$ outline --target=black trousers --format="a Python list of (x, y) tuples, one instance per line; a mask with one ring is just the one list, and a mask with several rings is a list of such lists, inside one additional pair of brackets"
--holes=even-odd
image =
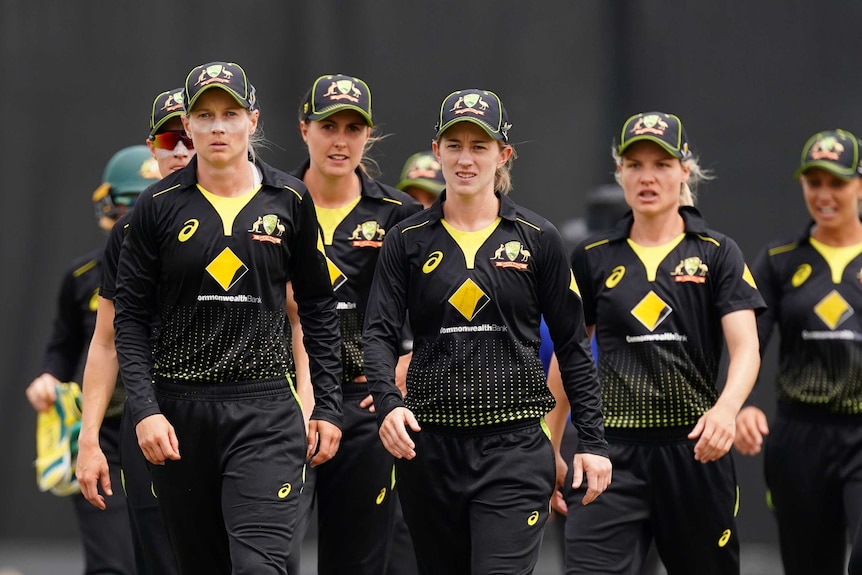
[[(728, 454), (720, 460), (705, 464), (695, 461), (693, 451), (695, 441), (685, 439), (674, 443), (632, 444), (609, 440), (611, 460), (614, 466), (612, 484), (596, 500), (584, 507), (581, 502), (586, 490), (585, 484), (578, 490), (568, 489), (566, 496), (568, 511), (566, 522), (566, 575), (638, 575), (653, 539), (669, 575), (738, 575), (740, 571), (738, 531), (735, 518), (738, 504), (738, 491), (732, 457)], [(571, 470), (565, 484), (571, 486)]]
[(323, 575), (385, 575), (391, 545), (395, 505), (393, 468), (395, 459), (387, 452), (379, 438), (376, 415), (358, 405), (368, 394), (367, 385), (347, 384), (343, 388), (344, 429), (339, 450), (333, 459), (316, 469), (316, 498), (318, 510), (318, 574)]
[(105, 497), (107, 509), (103, 511), (90, 504), (80, 493), (70, 496), (73, 502), (84, 553), (85, 575), (105, 574), (126, 575), (135, 575), (135, 560), (132, 531), (127, 506), (126, 496), (123, 491), (119, 452), (120, 434), (120, 418), (106, 418), (100, 430), (100, 444), (108, 462), (114, 496)]
[(411, 536), (403, 514), (400, 498), (397, 493), (398, 487), (396, 474), (396, 493), (394, 499), (394, 505), (395, 509), (389, 561), (387, 568), (386, 575), (419, 575), (418, 566)]
[(175, 575), (179, 573), (174, 556), (161, 515), (147, 462), (138, 444), (137, 437), (127, 404), (122, 420), (120, 430), (120, 457), (123, 475), (123, 484), (130, 516), (138, 575)]
[(288, 575), (301, 575), (301, 554), (304, 541), (311, 523), (315, 497), (316, 475), (316, 469), (309, 466), (310, 461), (306, 464), (302, 490), (297, 512), (297, 519), (292, 537), (290, 551), (287, 563), (287, 569)]
[(536, 421), (501, 429), (433, 430), (426, 424), (420, 432), (411, 434), (416, 445), (416, 457), (411, 460), (396, 460), (398, 492), (414, 545), (419, 571), (423, 575), (462, 575), (496, 573), (523, 575), (532, 573), (538, 560), (544, 526), (549, 516), (549, 504), (555, 482), (555, 459), (547, 428)]
[[(300, 502), (300, 511), (287, 570), (290, 575), (300, 575), (302, 541), (311, 523), (311, 514), (318, 511), (313, 501), (322, 499), (325, 510), (321, 514), (322, 526), (318, 540), (319, 573), (375, 573), (381, 575), (417, 575), (416, 556), (398, 496), (390, 490), (394, 460), (384, 448), (378, 435), (375, 415), (359, 408), (359, 402), (367, 396), (367, 385), (352, 384), (357, 387), (345, 389), (344, 402), (345, 418), (341, 448), (333, 460), (318, 468), (307, 468), (304, 488)], [(317, 475), (323, 473), (326, 484), (322, 491), (317, 491)], [(369, 494), (373, 495), (374, 504), (370, 503)], [(385, 562), (387, 542), (389, 556)]]
[(306, 447), (306, 436), (299, 404), (287, 380), (243, 385), (205, 387), (159, 383), (155, 394), (163, 413), (176, 430), (181, 459), (152, 467), (152, 477), (162, 514), (182, 575), (214, 575), (223, 574), (284, 575), (299, 505)]
[[(852, 416), (829, 419), (804, 419), (785, 416), (780, 412), (771, 424), (765, 447), (765, 474), (778, 527), (783, 566), (787, 575), (808, 574), (835, 575), (844, 574), (848, 537), (853, 541), (862, 513), (862, 417)], [(854, 543), (850, 573), (862, 574), (862, 565), (855, 565), (861, 560), (859, 543)]]

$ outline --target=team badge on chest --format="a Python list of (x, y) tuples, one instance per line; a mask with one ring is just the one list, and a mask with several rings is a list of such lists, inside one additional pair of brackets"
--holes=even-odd
[(377, 221), (367, 221), (357, 225), (353, 232), (348, 238), (354, 247), (373, 247), (378, 248), (382, 246), (383, 239), (386, 233), (384, 229), (380, 227)]
[(685, 258), (679, 263), (671, 274), (676, 282), (705, 283), (708, 270), (708, 266), (697, 256)]
[(285, 227), (276, 215), (272, 214), (259, 216), (248, 231), (252, 233), (252, 239), (256, 241), (268, 242), (276, 244), (281, 244), (281, 237), (285, 231)]
[(491, 260), (495, 267), (508, 268), (514, 268), (520, 270), (526, 270), (529, 266), (528, 262), (531, 257), (531, 253), (519, 241), (513, 240), (500, 245), (495, 252)]

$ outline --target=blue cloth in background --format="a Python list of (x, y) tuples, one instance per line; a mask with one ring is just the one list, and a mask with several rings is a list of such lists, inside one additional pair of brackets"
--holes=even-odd
[[(540, 359), (542, 361), (545, 373), (547, 375), (552, 356), (554, 352), (553, 343), (550, 336), (548, 328), (543, 317), (542, 316), (540, 326), (540, 332), (541, 342), (539, 350)], [(598, 357), (598, 350), (596, 338), (594, 336), (591, 340), (591, 345), (593, 357), (596, 362)]]
[(553, 342), (552, 342), (548, 328), (543, 317), (542, 316), (540, 326), (540, 334), (541, 342), (539, 350), (539, 354), (546, 376), (547, 376), (554, 351)]
[[(546, 376), (547, 376), (550, 364), (554, 351), (553, 345), (548, 328), (542, 316), (540, 326), (540, 332), (541, 342), (539, 350), (540, 359), (541, 359)], [(594, 336), (591, 340), (591, 346), (594, 360), (597, 364), (598, 350), (596, 338)], [(571, 414), (569, 414), (569, 419), (571, 418)]]

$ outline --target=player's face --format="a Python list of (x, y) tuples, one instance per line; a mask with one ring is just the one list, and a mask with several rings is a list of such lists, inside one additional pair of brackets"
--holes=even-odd
[(441, 166), (448, 197), (459, 196), (473, 196), (494, 193), (495, 177), (497, 168), (505, 164), (513, 152), (511, 146), (502, 146), (479, 126), (471, 122), (462, 121), (455, 124), (446, 130), (437, 141), (431, 144)]
[(646, 141), (633, 143), (626, 151), (618, 169), (627, 204), (631, 207), (635, 215), (651, 216), (679, 210), (681, 184), (688, 181), (691, 170), (678, 159), (672, 156), (657, 144)]
[(300, 127), (302, 136), (308, 148), (311, 169), (320, 171), (323, 175), (331, 178), (351, 176), (361, 162), (365, 148), (371, 134), (371, 129), (361, 115), (354, 110), (343, 110), (321, 120), (301, 122)]
[(250, 112), (244, 108), (226, 92), (221, 89), (210, 89), (200, 95), (189, 114), (182, 119), (185, 129), (191, 136), (197, 153), (201, 161), (220, 166), (247, 161), (249, 137), (256, 129), (259, 114), (257, 110)]
[[(186, 166), (191, 159), (195, 152), (194, 148), (189, 149), (181, 139), (177, 139), (173, 149), (166, 149), (162, 147), (157, 147), (152, 140), (147, 140), (147, 144), (153, 156), (157, 163), (161, 177), (165, 177), (172, 172), (180, 169)], [(180, 132), (185, 133), (182, 121), (179, 117), (173, 117), (162, 125), (159, 130), (159, 134), (174, 132), (178, 133)]]
[(839, 229), (845, 226), (856, 225), (859, 218), (859, 203), (862, 198), (862, 178), (856, 177), (849, 180), (844, 180), (830, 173), (820, 169), (814, 168), (807, 171), (800, 176), (805, 201), (808, 209), (817, 226), (821, 228), (828, 228)]

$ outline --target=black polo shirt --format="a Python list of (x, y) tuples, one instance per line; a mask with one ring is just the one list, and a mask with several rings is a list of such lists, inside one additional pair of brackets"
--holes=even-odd
[[(357, 168), (357, 174), (361, 182), (361, 193), (355, 204), (335, 209), (327, 209), (316, 206), (316, 210), (332, 285), (336, 297), (342, 341), (343, 380), (347, 383), (364, 374), (361, 339), (366, 307), (377, 260), (385, 236), (399, 221), (422, 210), (422, 205), (405, 193), (375, 181)], [(307, 161), (292, 173), (301, 180), (311, 164)]]
[[(421, 423), (452, 428), (479, 428), (541, 418), (555, 405), (538, 355), (540, 318), (544, 314), (553, 340), (581, 442), (580, 451), (606, 454), (601, 417), (601, 403), (577, 290), (559, 233), (546, 219), (515, 204), (508, 196), (501, 196), (498, 221), (484, 231), (465, 233), (449, 228), (443, 218), (444, 192), (430, 208), (401, 222), (386, 235), (367, 309), (365, 332), (366, 370), (381, 423), (390, 410), (406, 404)], [(407, 377), (407, 395), (403, 403), (393, 378), (401, 325), (408, 312), (414, 337), (414, 351)]]
[(288, 276), (292, 279), (310, 360), (316, 403), (312, 417), (340, 425), (340, 348), (335, 301), (322, 253), (318, 249), (319, 234), (312, 200), (302, 182), (259, 161), (262, 183), (253, 191), (239, 198), (221, 198), (204, 191), (196, 181), (197, 156), (185, 167), (146, 189), (136, 203), (121, 253), (114, 296), (117, 351), (135, 422), (159, 411), (150, 385), (161, 380), (213, 386), (286, 378), (288, 353), (284, 342), (285, 286)]
[(845, 248), (830, 248), (811, 241), (808, 226), (802, 235), (793, 240), (778, 241), (769, 245), (759, 254), (752, 271), (769, 309), (757, 318), (762, 350), (765, 348), (776, 325), (780, 336), (779, 369), (776, 381), (778, 399), (783, 402), (841, 414), (862, 414), (862, 318), (855, 309), (862, 311), (862, 244)]
[(762, 309), (764, 305), (738, 246), (728, 237), (710, 229), (696, 209), (684, 206), (680, 211), (685, 223), (685, 231), (660, 261), (650, 262), (644, 251), (628, 239), (633, 219), (631, 212), (613, 229), (587, 239), (573, 252), (572, 265), (582, 294), (586, 324), (596, 326), (599, 367), (606, 428), (622, 429), (667, 428), (693, 425), (715, 402), (718, 396), (716, 385), (723, 342), (721, 316), (743, 309)]

